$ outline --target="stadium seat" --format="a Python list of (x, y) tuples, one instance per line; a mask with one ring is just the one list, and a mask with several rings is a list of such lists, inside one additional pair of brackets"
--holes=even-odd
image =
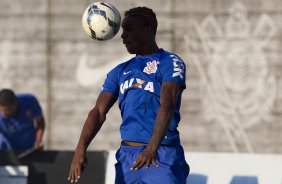
[(207, 177), (206, 175), (198, 174), (191, 174), (187, 177), (186, 184), (207, 184)]
[(234, 176), (232, 179), (230, 184), (258, 184), (258, 180), (256, 176)]

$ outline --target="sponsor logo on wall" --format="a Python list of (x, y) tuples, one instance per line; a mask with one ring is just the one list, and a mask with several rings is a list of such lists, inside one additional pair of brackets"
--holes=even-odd
[[(276, 95), (277, 81), (274, 75), (270, 70), (269, 62), (263, 50), (268, 47), (269, 40), (276, 34), (276, 27), (270, 16), (266, 14), (262, 14), (258, 19), (257, 23), (252, 25), (248, 17), (248, 12), (245, 6), (241, 3), (235, 3), (229, 10), (229, 16), (225, 21), (225, 25), (221, 25), (214, 15), (207, 16), (201, 23), (194, 22), (194, 26), (200, 40), (200, 47), (204, 50), (206, 63), (196, 54), (189, 52), (191, 60), (196, 67), (200, 75), (201, 81), (201, 89), (203, 92), (201, 99), (203, 103), (203, 114), (206, 121), (212, 121), (219, 122), (223, 128), (230, 145), (234, 152), (238, 152), (242, 149), (250, 152), (254, 152), (253, 146), (246, 132), (248, 128), (252, 127), (261, 122), (269, 122), (272, 117), (271, 111), (273, 107)], [(186, 47), (194, 47), (188, 35), (185, 35)], [(238, 145), (242, 145), (240, 149)]]

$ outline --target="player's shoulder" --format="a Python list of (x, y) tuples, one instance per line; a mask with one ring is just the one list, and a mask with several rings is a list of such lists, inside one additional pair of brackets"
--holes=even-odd
[(35, 98), (35, 96), (33, 94), (29, 93), (20, 93), (15, 95), (19, 98)]
[(30, 93), (18, 93), (20, 94), (16, 94), (17, 99), (21, 102), (31, 103), (33, 102), (37, 102), (37, 98), (35, 97), (36, 96)]
[(183, 64), (184, 66), (185, 64), (185, 63), (182, 59), (181, 57), (174, 53), (164, 50), (163, 49), (159, 59), (160, 61), (160, 65), (161, 67), (165, 65), (174, 65), (174, 63), (179, 63), (179, 62)]
[(119, 64), (110, 71), (110, 73), (117, 73), (115, 74), (122, 72), (125, 67), (134, 59), (134, 58), (135, 57), (131, 58)]
[(167, 60), (172, 61), (177, 59), (183, 61), (181, 57), (178, 55), (172, 52), (167, 51), (163, 49), (161, 49), (160, 60)]

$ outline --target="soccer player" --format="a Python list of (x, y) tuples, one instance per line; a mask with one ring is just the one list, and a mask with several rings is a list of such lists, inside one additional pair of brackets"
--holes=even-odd
[(11, 150), (12, 149), (9, 142), (6, 138), (1, 132), (0, 130), (0, 150)]
[(104, 83), (102, 91), (99, 96), (95, 106), (89, 113), (84, 125), (72, 162), (68, 179), (72, 182), (77, 182), (81, 175), (81, 172), (86, 165), (87, 160), (85, 156), (86, 149), (101, 127), (106, 118), (106, 114), (117, 100), (121, 111), (122, 121), (120, 128), (122, 142), (120, 147), (116, 154), (117, 163), (115, 164), (116, 172), (115, 184), (137, 184), (141, 183), (152, 184), (185, 184), (189, 171), (189, 167), (185, 160), (183, 148), (180, 143), (179, 133), (177, 127), (180, 120), (180, 112), (181, 96), (183, 91), (186, 87), (185, 80), (185, 65), (181, 58), (174, 54), (166, 51), (157, 46), (155, 39), (157, 28), (157, 21), (155, 13), (150, 9), (146, 7), (136, 7), (125, 12), (125, 16), (122, 22), (123, 33), (121, 37), (125, 46), (130, 54), (136, 54), (136, 56), (128, 61), (120, 64), (109, 72)]
[(15, 94), (12, 90), (8, 89), (2, 89), (0, 92), (0, 131), (6, 138), (9, 141), (11, 148), (7, 147), (5, 149), (21, 150), (34, 149), (32, 148), (38, 149), (41, 147), (42, 139), (44, 131), (45, 123), (41, 108), (37, 100), (33, 95), (29, 94)]

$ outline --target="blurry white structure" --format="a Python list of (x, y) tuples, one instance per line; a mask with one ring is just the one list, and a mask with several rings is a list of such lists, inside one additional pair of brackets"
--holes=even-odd
[(102, 81), (106, 78), (107, 73), (117, 65), (130, 59), (130, 57), (126, 56), (115, 59), (117, 60), (111, 61), (105, 61), (105, 64), (101, 65), (96, 65), (95, 67), (91, 67), (91, 63), (95, 62), (95, 58), (88, 55), (88, 54), (85, 53), (80, 56), (76, 72), (76, 79), (79, 84), (84, 87), (89, 87), (94, 86), (98, 83)]
[(3, 184), (27, 184), (28, 171), (28, 167), (26, 166), (1, 166), (0, 169), (0, 183)]
[[(206, 176), (207, 180), (205, 184), (230, 184), (235, 183), (235, 178), (242, 178), (240, 184), (280, 184), (282, 179), (282, 155), (258, 154), (241, 154), (219, 153), (186, 153), (185, 156), (187, 160), (191, 167), (190, 175), (199, 175)], [(253, 178), (253, 182), (248, 182), (248, 178)], [(195, 184), (189, 182), (186, 184)], [(245, 181), (243, 180), (245, 177)]]
[[(249, 152), (253, 152), (253, 148), (247, 135), (245, 129), (261, 121), (267, 121), (272, 117), (271, 112), (276, 95), (276, 80), (273, 74), (270, 72), (267, 60), (263, 50), (276, 32), (276, 28), (271, 18), (265, 14), (260, 17), (253, 31), (251, 29), (251, 25), (247, 18), (247, 9), (240, 3), (236, 3), (230, 8), (229, 17), (223, 30), (215, 17), (211, 15), (206, 18), (200, 25), (195, 22), (194, 24), (202, 45), (207, 57), (206, 58), (208, 62), (206, 71), (196, 55), (192, 54), (192, 61), (197, 68), (201, 76), (202, 90), (205, 91), (202, 98), (205, 117), (208, 121), (214, 120), (221, 123), (228, 138), (230, 144), (234, 152), (239, 152), (238, 141), (242, 140), (246, 148)], [(190, 43), (188, 35), (185, 38), (186, 44)]]
[(10, 41), (1, 41), (0, 46), (0, 88), (8, 88), (12, 87), (12, 79), (14, 71), (12, 69), (12, 61), (10, 60), (10, 56), (13, 55), (12, 50), (12, 44), (14, 44)]

